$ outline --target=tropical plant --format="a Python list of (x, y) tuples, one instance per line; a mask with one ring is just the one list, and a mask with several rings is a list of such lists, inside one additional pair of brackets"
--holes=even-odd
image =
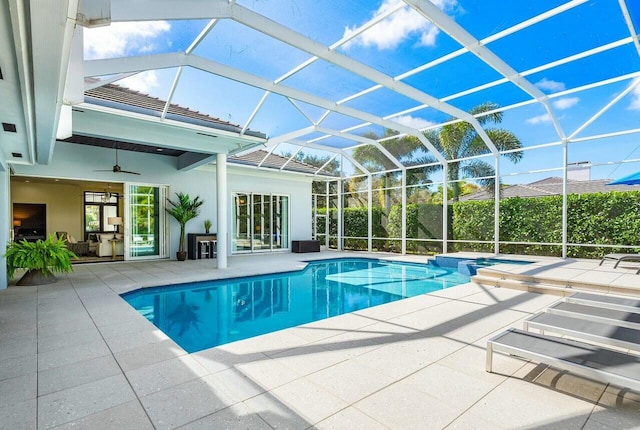
[(177, 200), (175, 202), (167, 198), (168, 207), (165, 210), (180, 224), (180, 236), (178, 252), (179, 254), (184, 256), (185, 250), (185, 227), (187, 222), (198, 216), (204, 201), (197, 195), (192, 201), (188, 193), (176, 192)]
[(212, 221), (210, 219), (206, 219), (204, 222), (205, 233), (207, 233), (208, 234), (212, 225)]
[[(461, 121), (443, 126), (438, 130), (429, 130), (423, 134), (447, 160), (454, 160), (489, 154), (489, 149), (471, 123)], [(426, 151), (422, 143), (415, 136), (405, 136), (384, 141), (380, 144), (392, 154), (406, 167), (423, 165), (427, 166), (407, 170), (407, 185), (430, 184), (429, 175), (441, 168), (434, 157)], [(484, 126), (490, 124), (502, 123), (503, 113), (495, 110), (500, 106), (491, 102), (486, 102), (471, 109), (469, 113), (477, 117), (478, 123), (482, 126), (489, 137), (499, 151), (521, 149), (522, 143), (511, 131)], [(471, 160), (450, 162), (448, 166), (448, 180), (452, 189), (451, 198), (455, 201), (459, 200), (462, 185), (459, 181), (462, 173), (473, 178), (481, 178), (476, 181), (484, 188), (492, 190), (495, 183), (493, 166), (481, 160), (473, 159)], [(354, 158), (370, 171), (397, 170), (397, 166), (377, 148), (371, 145), (363, 145), (353, 151)], [(522, 152), (515, 151), (504, 155), (515, 164), (522, 159)], [(399, 172), (391, 172), (384, 175), (386, 186)], [(389, 210), (388, 193), (384, 193), (382, 204)], [(376, 140), (382, 139), (371, 132), (364, 136)], [(395, 132), (391, 130), (385, 130), (385, 137), (392, 137)], [(407, 188), (407, 198), (415, 190), (420, 188)]]
[(71, 260), (79, 258), (73, 252), (68, 249), (64, 239), (58, 239), (55, 234), (51, 234), (44, 240), (38, 240), (34, 242), (29, 242), (25, 240), (18, 242), (11, 242), (7, 245), (5, 255), (7, 267), (7, 276), (12, 279), (17, 269), (24, 269), (27, 271), (23, 277), (18, 283), (18, 285), (26, 285), (50, 283), (57, 282), (53, 272), (57, 272), (64, 273), (73, 271)]
[[(340, 176), (340, 163), (334, 159), (332, 160), (330, 156), (323, 156), (310, 154), (306, 154), (302, 151), (295, 154), (294, 159), (299, 162), (322, 169), (322, 173), (338, 177)], [(325, 181), (313, 181), (312, 186), (312, 193), (317, 194), (321, 194), (325, 193)], [(281, 156), (288, 158), (292, 157), (293, 154), (289, 152), (283, 152)]]
[[(385, 216), (381, 220), (383, 227), (387, 227), (388, 219), (393, 205), (400, 203), (401, 198), (397, 190), (401, 183), (401, 172), (397, 164), (388, 157), (375, 145), (365, 145), (355, 148), (352, 154), (355, 160), (371, 172), (385, 172), (376, 179), (373, 185), (377, 195), (379, 203), (383, 208)], [(372, 140), (380, 140), (386, 138), (380, 145), (391, 154), (404, 166), (414, 166), (422, 163), (422, 159), (427, 155), (424, 145), (416, 138), (411, 136), (392, 137), (398, 132), (386, 129), (382, 138), (371, 131), (363, 135)], [(423, 185), (431, 183), (428, 177), (430, 172), (434, 170), (433, 166), (428, 166), (407, 170), (406, 185)], [(408, 197), (421, 188), (419, 187), (405, 188)], [(357, 187), (357, 180), (352, 179), (349, 185), (351, 190)], [(381, 249), (387, 249), (389, 244), (385, 244)]]
[[(423, 133), (444, 156), (448, 160), (453, 160), (477, 156), (489, 153), (489, 149), (472, 124), (464, 121), (445, 125), (439, 130), (433, 130)], [(502, 123), (503, 113), (496, 111), (498, 105), (491, 102), (486, 102), (471, 109), (469, 113), (477, 117), (477, 121), (484, 129), (486, 133), (499, 151), (514, 150), (522, 148), (522, 144), (515, 134), (507, 130), (484, 126), (491, 123), (496, 124)], [(448, 164), (448, 180), (452, 188), (452, 199), (458, 202), (460, 193), (460, 175), (465, 174), (473, 178), (482, 178), (477, 180), (480, 185), (490, 191), (494, 190), (495, 178), (495, 170), (490, 164), (478, 159), (463, 161), (453, 161)], [(514, 151), (503, 155), (515, 164), (522, 159), (522, 151)]]

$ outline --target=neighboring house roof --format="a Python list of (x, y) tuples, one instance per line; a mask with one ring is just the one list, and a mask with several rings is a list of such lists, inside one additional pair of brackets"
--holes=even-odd
[[(506, 186), (501, 189), (501, 198), (521, 197), (525, 198), (555, 195), (562, 195), (562, 178), (558, 177), (550, 177), (528, 184), (519, 184)], [(611, 180), (607, 179), (595, 180), (577, 180), (567, 179), (567, 194), (581, 194), (616, 191), (621, 191), (640, 190), (637, 186), (620, 185), (606, 186)], [(484, 200), (493, 199), (493, 194), (485, 190), (481, 190), (472, 194), (461, 196), (459, 201), (476, 200)]]
[[(289, 158), (285, 157), (262, 150), (258, 150), (242, 155), (229, 156), (228, 161), (231, 163), (241, 164), (253, 166), (257, 166), (287, 171), (294, 171), (303, 173), (314, 174), (318, 173), (319, 168), (311, 165), (294, 160), (289, 161)], [(334, 176), (324, 172), (319, 172), (318, 176)]]
[[(103, 106), (119, 108), (124, 110), (142, 113), (157, 117), (160, 117), (164, 109), (166, 101), (160, 99), (128, 88), (113, 84), (108, 84), (89, 90), (85, 92), (85, 101)], [(166, 116), (166, 118), (175, 120), (238, 133), (242, 132), (242, 126), (235, 124), (172, 103), (169, 107)], [(266, 134), (246, 129), (245, 134), (253, 137), (266, 138)]]

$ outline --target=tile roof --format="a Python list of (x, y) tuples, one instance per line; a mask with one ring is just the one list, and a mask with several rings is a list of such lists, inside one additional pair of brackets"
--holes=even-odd
[[(520, 197), (528, 198), (533, 197), (538, 197), (562, 194), (562, 178), (558, 177), (551, 177), (527, 184), (520, 184), (505, 186), (501, 191), (501, 198)], [(612, 181), (610, 179), (590, 180), (577, 180), (567, 179), (567, 194), (582, 194), (603, 192), (639, 190), (637, 186), (621, 185), (607, 186), (606, 184)], [(472, 194), (461, 196), (459, 201), (474, 200), (484, 200), (493, 199), (493, 194), (485, 190), (481, 190)]]
[[(108, 84), (86, 91), (85, 94), (86, 101), (101, 105), (116, 107), (124, 110), (135, 111), (158, 117), (162, 114), (166, 102), (158, 98), (114, 84)], [(242, 129), (241, 125), (231, 123), (194, 110), (171, 103), (167, 112), (166, 118), (234, 132), (239, 133)], [(265, 134), (255, 131), (247, 130), (245, 133), (250, 136), (256, 137), (267, 138)]]
[[(292, 160), (288, 163), (289, 158), (285, 157), (262, 150), (258, 150), (241, 155), (230, 156), (228, 160), (232, 163), (256, 166), (260, 165), (262, 167), (281, 170), (284, 165), (284, 171), (292, 171), (311, 174), (315, 174), (319, 168), (311, 165), (294, 160)], [(333, 176), (322, 171), (318, 176)]]

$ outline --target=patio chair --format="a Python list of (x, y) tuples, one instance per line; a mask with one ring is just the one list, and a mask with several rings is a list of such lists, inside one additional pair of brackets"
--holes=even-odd
[(590, 321), (585, 319), (571, 317), (562, 315), (540, 312), (530, 317), (524, 321), (524, 330), (528, 332), (534, 329), (540, 331), (540, 335), (548, 332), (571, 337), (577, 339), (636, 351), (640, 351), (640, 330), (606, 323)]
[[(620, 263), (624, 261), (631, 261), (640, 262), (640, 254), (629, 254), (613, 253), (611, 254), (607, 254), (600, 260), (599, 266), (601, 266), (605, 261), (610, 260), (615, 261), (613, 269), (617, 268)], [(640, 273), (640, 268), (636, 271), (636, 275)]]
[(591, 306), (561, 301), (547, 308), (546, 312), (552, 314), (566, 316), (596, 322), (615, 325), (620, 327), (624, 327), (636, 329), (640, 329), (640, 313), (623, 311), (596, 306)]
[(616, 296), (590, 293), (584, 293), (575, 293), (572, 295), (565, 298), (565, 301), (572, 303), (595, 306), (622, 311), (633, 312), (640, 312), (640, 300), (629, 297)]
[(512, 328), (490, 339), (487, 344), (486, 372), (493, 373), (493, 352), (500, 352), (547, 364), (556, 368), (568, 371), (590, 379), (632, 389), (636, 391), (640, 391), (640, 357), (578, 341), (528, 332)]
[(78, 256), (85, 256), (89, 254), (89, 241), (85, 241), (79, 242), (71, 235), (66, 232), (56, 232), (56, 236), (60, 239), (65, 239), (68, 249)]

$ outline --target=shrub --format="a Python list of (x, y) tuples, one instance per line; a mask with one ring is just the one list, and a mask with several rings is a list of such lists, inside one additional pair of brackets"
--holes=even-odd
[[(568, 227), (567, 232), (567, 243), (586, 244), (639, 245), (640, 218), (638, 216), (640, 205), (640, 191), (614, 192), (607, 193), (573, 194), (567, 196)], [(515, 197), (501, 200), (499, 223), (501, 241), (512, 242), (529, 242), (525, 244), (501, 244), (500, 248), (501, 252), (508, 253), (561, 256), (561, 245), (539, 245), (532, 242), (557, 243), (562, 242), (562, 196), (552, 196), (533, 198)], [(454, 206), (453, 227), (454, 239), (493, 241), (493, 224), (494, 204), (493, 200), (456, 202)], [(600, 247), (569, 246), (568, 253), (569, 257), (584, 258), (597, 258), (612, 250)], [(473, 250), (486, 249), (486, 244), (466, 244)]]
[(17, 269), (24, 269), (29, 272), (40, 271), (44, 277), (48, 277), (54, 272), (59, 272), (63, 273), (73, 271), (71, 260), (77, 258), (75, 254), (67, 248), (65, 239), (58, 239), (55, 234), (50, 234), (47, 239), (34, 242), (29, 242), (25, 240), (18, 242), (11, 242), (7, 245), (5, 255), (7, 267), (7, 276), (12, 279)]
[[(567, 196), (568, 226), (568, 243), (596, 245), (598, 244), (640, 246), (640, 191), (614, 191), (609, 193), (571, 194)], [(520, 242), (500, 245), (500, 251), (504, 253), (561, 256), (561, 245), (541, 245), (537, 243), (562, 243), (562, 196), (555, 195), (535, 198), (514, 197), (501, 200), (500, 205), (499, 225), (501, 242)], [(449, 251), (462, 250), (484, 252), (492, 252), (494, 247), (494, 217), (495, 205), (493, 200), (455, 202), (449, 206), (449, 239), (460, 241), (449, 245)], [(442, 227), (442, 205), (424, 203), (407, 205), (407, 253), (432, 253), (441, 252)], [(383, 225), (384, 210), (380, 207), (373, 207), (374, 249), (401, 252), (401, 241), (385, 239), (402, 237), (402, 205), (393, 205), (390, 211), (386, 231)], [(367, 237), (367, 208), (345, 208), (344, 220), (345, 236)], [(611, 252), (611, 248), (576, 246), (569, 245), (568, 256), (579, 258), (598, 258), (607, 252)], [(366, 249), (368, 241), (361, 239), (345, 240), (345, 249)], [(336, 236), (337, 230), (335, 208), (330, 210), (330, 234)], [(324, 223), (318, 227), (318, 233), (324, 233)], [(633, 252), (632, 248), (617, 250), (621, 252)], [(486, 243), (471, 243), (479, 240)], [(425, 241), (432, 238), (435, 242)]]

